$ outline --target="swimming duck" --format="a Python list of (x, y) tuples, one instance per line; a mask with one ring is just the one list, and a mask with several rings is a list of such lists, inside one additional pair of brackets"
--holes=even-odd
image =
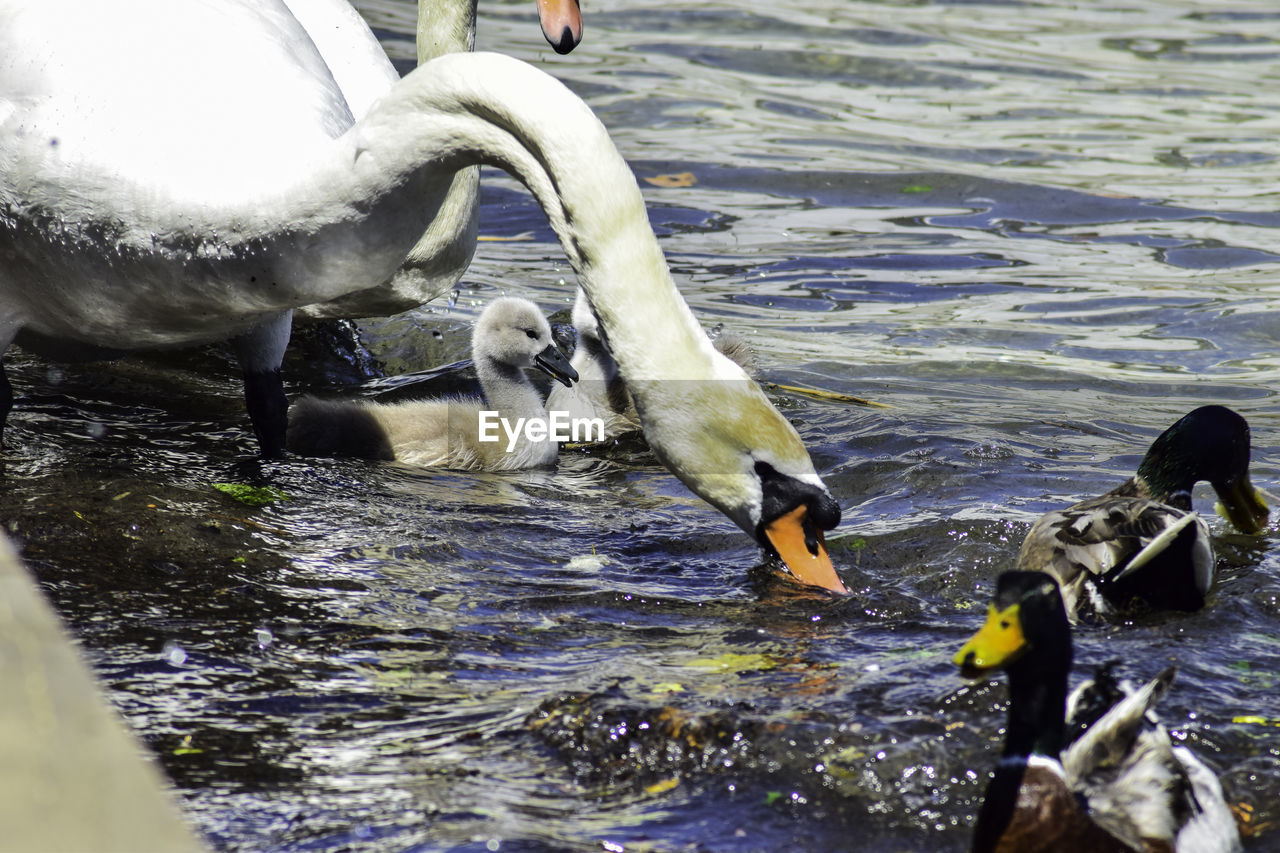
[(303, 455), (398, 460), (410, 465), (475, 470), (506, 471), (554, 464), (559, 446), (552, 435), (534, 440), (518, 425), (548, 420), (541, 394), (524, 373), (526, 368), (537, 368), (567, 386), (579, 377), (552, 340), (551, 326), (535, 304), (522, 298), (500, 298), (489, 304), (477, 320), (472, 339), (473, 362), (483, 390), (483, 398), (456, 398), (386, 404), (364, 401), (326, 401), (304, 396), (293, 404), (287, 436), (287, 449)]
[[(452, 53), (432, 59), (392, 85), (385, 81), (386, 60), (365, 26), (336, 72), (318, 45), (340, 39), (340, 31), (315, 41), (282, 0), (221, 0), (183, 4), (162, 0), (0, 0), (0, 257), (0, 353), (22, 332), (57, 346), (86, 345), (117, 350), (161, 348), (234, 339), (246, 379), (246, 402), (264, 456), (283, 455), (288, 411), (279, 370), (295, 308), (378, 287), (394, 275), (440, 213), (458, 171), (482, 163), (504, 168), (520, 179), (538, 200), (593, 307), (642, 420), (647, 444), (669, 471), (785, 563), (800, 581), (844, 593), (825, 548), (822, 532), (838, 525), (841, 510), (818, 476), (795, 429), (735, 364), (714, 349), (672, 281), (633, 174), (590, 109), (561, 83), (524, 62), (491, 53)], [(435, 285), (447, 292), (470, 255), (441, 249)], [(367, 110), (350, 101), (340, 80), (366, 80)], [(0, 413), (7, 415), (13, 399), (8, 383), (0, 380)], [(652, 346), (652, 329), (664, 329), (662, 347)]]
[(1018, 569), (1046, 571), (1060, 583), (1068, 613), (1074, 622), (1081, 610), (1104, 614), (1138, 599), (1156, 608), (1192, 610), (1202, 607), (1215, 575), (1215, 563), (1207, 525), (1191, 508), (1191, 492), (1196, 482), (1207, 480), (1218, 494), (1224, 514), (1242, 533), (1256, 533), (1267, 523), (1269, 509), (1249, 480), (1250, 434), (1246, 419), (1224, 406), (1212, 405), (1198, 408), (1177, 421), (1154, 441), (1132, 478), (1106, 494), (1042, 516), (1028, 532), (1017, 558)]
[[(642, 429), (639, 416), (584, 291), (578, 287), (571, 317), (578, 341), (571, 362), (579, 376), (579, 381), (570, 386), (553, 386), (547, 401), (547, 410), (567, 413), (570, 418), (600, 419), (604, 426), (604, 438), (611, 438)], [(721, 334), (713, 339), (714, 347), (749, 374), (754, 372), (754, 352), (744, 340), (733, 334)]]
[(1152, 709), (1173, 682), (1174, 670), (1170, 668), (1139, 689), (1118, 685), (1106, 669), (1067, 698), (1068, 676), (1072, 661), (1071, 628), (1057, 582), (1046, 573), (1015, 571), (1002, 573), (984, 625), (953, 658), (966, 678), (982, 678), (1001, 668), (1008, 674), (1010, 698), (1004, 747), (976, 823), (972, 851), (1175, 851), (1179, 853), (1214, 853), (1240, 850), (1239, 832), (1214, 773), (1185, 747), (1174, 746), (1166, 729), (1154, 721)]

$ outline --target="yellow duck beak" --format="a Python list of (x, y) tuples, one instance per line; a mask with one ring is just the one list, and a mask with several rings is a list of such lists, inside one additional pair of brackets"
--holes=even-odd
[(1002, 611), (998, 610), (993, 602), (989, 606), (986, 622), (974, 636), (970, 638), (954, 656), (953, 661), (960, 669), (963, 677), (971, 679), (979, 678), (994, 669), (1006, 666), (1016, 660), (1028, 647), (1022, 631), (1018, 604), (1014, 604)]
[(765, 529), (765, 534), (773, 548), (794, 577), (802, 583), (818, 586), (837, 594), (846, 594), (850, 592), (837, 575), (826, 549), (823, 534), (815, 525), (805, 525), (807, 510), (806, 506), (800, 506), (772, 521)]
[(1256, 534), (1266, 526), (1269, 516), (1269, 509), (1261, 494), (1251, 483), (1247, 475), (1227, 484), (1218, 492), (1219, 502), (1214, 509), (1240, 531), (1247, 534)]

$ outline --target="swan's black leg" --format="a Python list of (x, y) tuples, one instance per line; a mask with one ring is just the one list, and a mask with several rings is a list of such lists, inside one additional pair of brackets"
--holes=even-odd
[(244, 388), (246, 407), (259, 443), (262, 458), (275, 459), (285, 456), (285, 442), (288, 412), (288, 402), (284, 391), (281, 370), (277, 369), (265, 371), (244, 371)]
[(288, 410), (288, 403), (283, 386), (281, 363), (290, 337), (292, 312), (287, 311), (275, 318), (261, 324), (235, 339), (234, 343), (243, 370), (246, 405), (263, 458), (277, 459), (284, 457)]

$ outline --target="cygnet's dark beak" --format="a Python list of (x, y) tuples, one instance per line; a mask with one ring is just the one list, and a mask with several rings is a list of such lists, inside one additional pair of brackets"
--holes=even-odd
[(550, 344), (534, 358), (534, 366), (546, 373), (566, 387), (571, 387), (572, 383), (578, 380), (578, 374), (561, 351), (554, 344)]
[(582, 23), (579, 0), (537, 0), (540, 23), (545, 38), (558, 54), (568, 54), (578, 45), (582, 37)]

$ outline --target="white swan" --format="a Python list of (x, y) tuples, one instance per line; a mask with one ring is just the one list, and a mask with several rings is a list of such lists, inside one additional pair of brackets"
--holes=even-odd
[[(239, 335), (252, 418), (267, 453), (283, 448), (286, 403), (283, 395), (254, 392), (253, 381), (280, 392), (278, 371), (293, 308), (377, 286), (394, 274), (438, 212), (457, 170), (487, 162), (520, 178), (538, 199), (593, 305), (638, 408), (650, 448), (676, 476), (782, 559), (801, 580), (843, 591), (823, 545), (821, 532), (838, 524), (840, 508), (824, 487), (793, 427), (736, 365), (716, 352), (673, 285), (634, 177), (592, 112), (563, 85), (525, 63), (495, 54), (450, 54), (431, 61), (395, 84), (357, 123), (314, 44), (281, 0), (236, 0), (182, 5), (166, 0), (0, 0), (0, 323), (0, 350), (20, 331), (58, 342), (127, 349), (200, 343)], [(5, 383), (0, 408), (7, 414), (12, 395)], [(665, 330), (660, 347), (651, 338), (653, 329)]]
[(525, 368), (537, 368), (568, 387), (578, 376), (552, 340), (551, 327), (536, 305), (525, 299), (506, 297), (491, 302), (478, 319), (472, 337), (473, 360), (484, 398), (449, 398), (386, 404), (364, 401), (327, 401), (308, 396), (293, 402), (286, 442), (290, 451), (313, 456), (338, 456), (401, 461), (410, 465), (474, 470), (507, 471), (554, 464), (559, 444), (549, 435), (534, 439), (521, 425), (548, 419), (541, 393), (524, 374)]
[[(599, 419), (605, 426), (605, 438), (611, 438), (641, 429), (640, 419), (615, 360), (610, 352), (585, 292), (578, 287), (571, 317), (577, 337), (577, 344), (571, 363), (579, 377), (577, 383), (553, 386), (546, 403), (547, 410), (564, 413), (568, 419)], [(715, 347), (750, 374), (754, 372), (754, 354), (746, 342), (734, 335), (722, 334), (712, 340)], [(653, 337), (657, 342), (661, 340), (661, 330), (657, 330)]]

